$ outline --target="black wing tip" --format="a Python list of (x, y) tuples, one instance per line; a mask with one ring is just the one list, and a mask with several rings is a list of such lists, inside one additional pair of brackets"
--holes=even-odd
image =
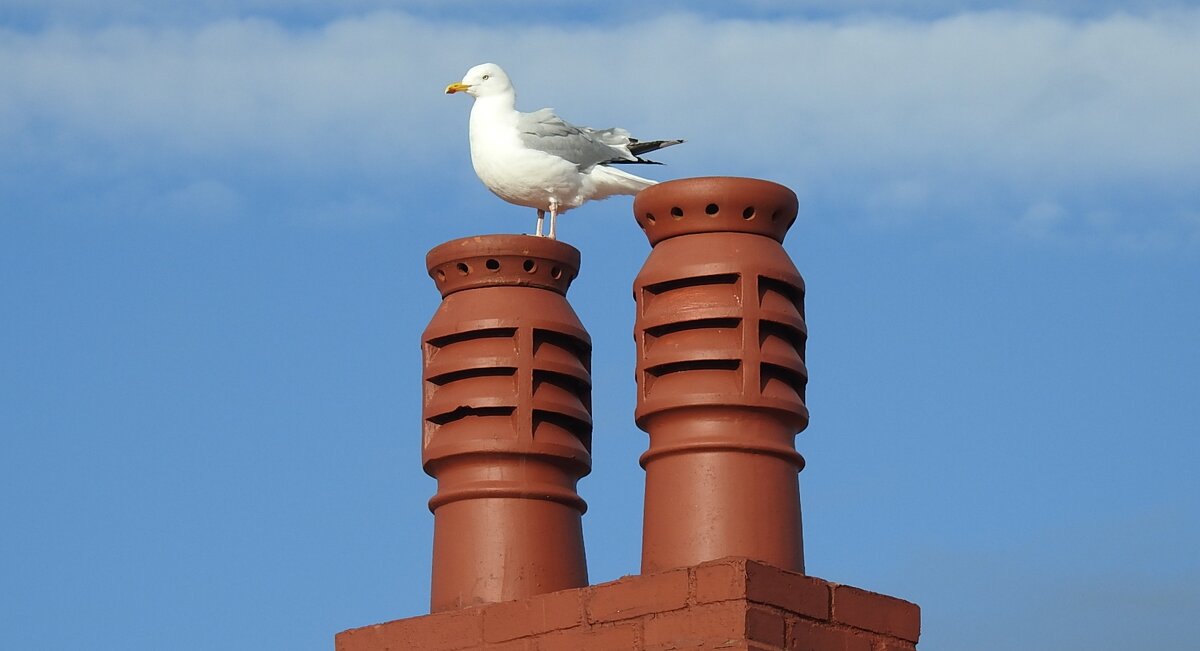
[(659, 165), (665, 165), (661, 162), (640, 158), (635, 159), (637, 160), (621, 159), (616, 159), (602, 162), (601, 165), (616, 165), (627, 164), (632, 165), (636, 164)]
[(630, 153), (636, 156), (679, 144), (685, 141), (681, 139), (676, 139), (672, 140), (640, 141), (635, 140), (631, 140), (628, 146)]
[(606, 164), (614, 163), (619, 164), (649, 164), (660, 165), (663, 163), (641, 158), (641, 154), (652, 152), (668, 147), (684, 143), (683, 139), (662, 140), (650, 141), (639, 141), (631, 138), (628, 147), (630, 152), (635, 158), (635, 160), (625, 159), (606, 161)]

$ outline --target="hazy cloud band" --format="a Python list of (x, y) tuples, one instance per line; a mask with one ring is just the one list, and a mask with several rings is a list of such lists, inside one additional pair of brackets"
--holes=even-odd
[[(973, 213), (1013, 220), (1035, 235), (1073, 218), (1133, 224), (1194, 236), (1198, 196), (1193, 177), (1200, 163), (1200, 10), (1078, 20), (1026, 13), (971, 13), (930, 21), (888, 19), (765, 22), (709, 19), (683, 14), (618, 27), (477, 25), (431, 20), (389, 12), (347, 18), (304, 30), (257, 19), (218, 22), (191, 28), (156, 27), (60, 28), (30, 34), (0, 30), (0, 142), (4, 169), (56, 169), (85, 177), (110, 158), (132, 176), (152, 166), (174, 168), (175, 177), (210, 182), (216, 168), (238, 178), (353, 176), (367, 195), (374, 185), (447, 173), (470, 175), (465, 156), (466, 103), (440, 93), (470, 65), (488, 59), (505, 65), (516, 81), (524, 110), (552, 104), (570, 119), (596, 126), (621, 125), (651, 136), (686, 137), (689, 145), (671, 158), (670, 175), (733, 173), (776, 177), (821, 201), (833, 202), (834, 186), (847, 198), (842, 210), (865, 214)], [(1132, 214), (1135, 194), (1150, 198), (1151, 216)]]

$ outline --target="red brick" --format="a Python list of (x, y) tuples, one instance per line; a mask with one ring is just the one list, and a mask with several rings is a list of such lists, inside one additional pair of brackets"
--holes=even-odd
[(846, 627), (836, 627), (831, 624), (800, 619), (792, 620), (788, 634), (786, 647), (787, 651), (872, 651), (872, 637)]
[(785, 643), (785, 619), (780, 612), (755, 606), (751, 606), (746, 614), (745, 631), (747, 640), (766, 644), (777, 647), (783, 647)]
[(653, 615), (644, 621), (644, 644), (647, 651), (657, 651), (671, 649), (718, 648), (746, 641), (746, 604), (735, 601), (727, 601), (720, 603), (698, 606), (672, 612)]
[(592, 589), (588, 602), (587, 611), (591, 622), (613, 621), (679, 609), (685, 606), (688, 598), (688, 570), (673, 570), (659, 574), (624, 578), (614, 582), (596, 586)]
[(837, 586), (833, 593), (832, 617), (835, 621), (866, 630), (894, 636), (914, 643), (918, 642), (920, 631), (920, 609), (916, 604), (892, 597), (847, 586)]
[(537, 645), (534, 638), (524, 638), (495, 644), (489, 644), (483, 647), (484, 651), (537, 651)]
[(739, 558), (730, 558), (693, 567), (696, 589), (696, 603), (702, 604), (735, 599), (744, 599), (746, 595), (746, 560)]
[(523, 600), (493, 604), (484, 609), (483, 620), (483, 635), (486, 642), (499, 642), (582, 625), (584, 613), (583, 589), (575, 589), (539, 595)]
[(815, 619), (826, 620), (830, 618), (830, 584), (820, 579), (785, 570), (754, 561), (747, 561), (746, 566), (746, 590), (747, 598), (756, 602), (776, 606), (796, 614)]
[(701, 604), (733, 599), (745, 599), (778, 607), (809, 618), (827, 620), (830, 616), (830, 584), (822, 580), (747, 559), (731, 558), (695, 567), (694, 572), (696, 579), (696, 602)]
[(478, 607), (394, 621), (345, 631), (335, 637), (335, 651), (449, 651), (482, 645), (482, 614)]
[(889, 637), (881, 637), (874, 642), (873, 651), (916, 651), (916, 645), (911, 642)]
[(549, 633), (537, 639), (537, 651), (617, 651), (642, 649), (639, 642), (641, 622), (630, 622), (616, 625), (598, 627), (574, 629), (567, 631)]
[(644, 620), (644, 643), (647, 650), (686, 649), (695, 647), (729, 649), (743, 648), (752, 641), (764, 647), (782, 648), (785, 642), (785, 620), (780, 612), (751, 605), (736, 600), (696, 606), (671, 612), (652, 615)]

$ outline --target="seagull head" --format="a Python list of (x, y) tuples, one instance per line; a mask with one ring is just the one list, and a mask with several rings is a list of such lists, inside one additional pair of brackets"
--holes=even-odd
[(485, 63), (473, 67), (466, 73), (461, 81), (448, 85), (445, 92), (449, 94), (464, 92), (476, 98), (512, 92), (512, 85), (506, 73), (498, 65), (491, 63)]

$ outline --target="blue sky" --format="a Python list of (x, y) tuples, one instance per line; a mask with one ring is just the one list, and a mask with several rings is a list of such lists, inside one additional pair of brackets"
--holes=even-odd
[[(624, 126), (644, 137), (686, 137), (649, 175), (662, 179), (721, 174), (770, 178), (798, 191), (802, 213), (785, 244), (808, 282), (811, 427), (798, 437), (809, 573), (914, 600), (924, 607), (923, 650), (1184, 648), (1200, 636), (1200, 479), (1200, 183), (1200, 2), (846, 2), (646, 3), (618, 2), (578, 9), (561, 3), (311, 2), (0, 0), (0, 586), (0, 637), (19, 649), (330, 649), (337, 630), (426, 612), (433, 483), (419, 468), (419, 335), (438, 302), (422, 263), (426, 250), (456, 236), (531, 230), (533, 213), (491, 197), (471, 172), (465, 132), (470, 99), (441, 92), (475, 62), (497, 61), (514, 77), (521, 109), (550, 106), (579, 124)], [(593, 582), (637, 572), (644, 435), (633, 426), (632, 280), (649, 249), (624, 197), (566, 214), (559, 235), (582, 250), (584, 267), (569, 296), (594, 339), (594, 470), (579, 486), (591, 506), (584, 523)]]

